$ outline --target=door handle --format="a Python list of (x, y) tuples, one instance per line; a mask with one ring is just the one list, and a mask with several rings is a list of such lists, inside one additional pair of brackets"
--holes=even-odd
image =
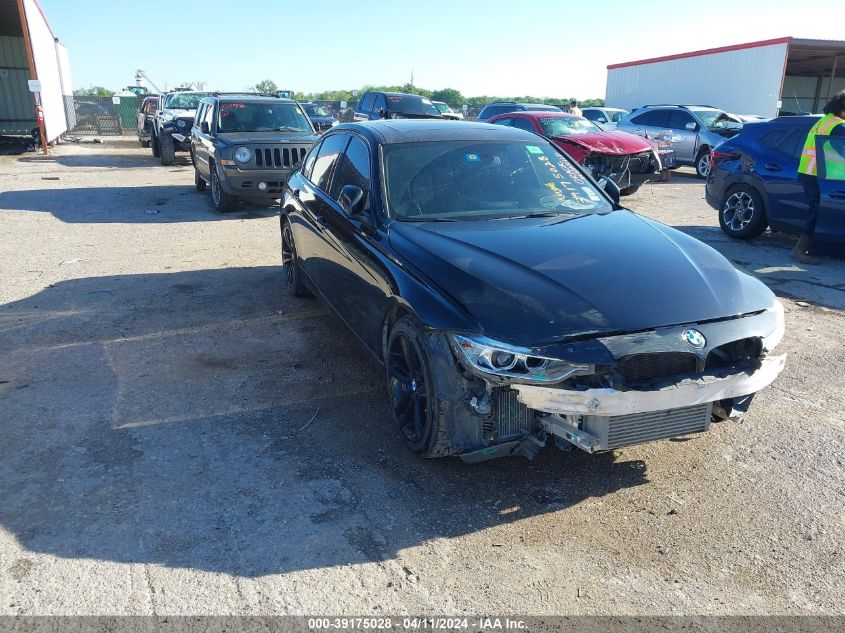
[(772, 163), (766, 163), (765, 165), (764, 163), (764, 168), (769, 171), (778, 172), (776, 171), (781, 171), (782, 167), (778, 164)]

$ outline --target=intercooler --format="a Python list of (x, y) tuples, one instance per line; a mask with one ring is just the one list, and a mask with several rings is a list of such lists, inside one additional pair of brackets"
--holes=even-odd
[(598, 438), (600, 450), (613, 449), (652, 441), (707, 431), (710, 425), (712, 408), (712, 402), (687, 407), (662, 411), (640, 413), (611, 417), (586, 416), (582, 426), (583, 430)]
[(502, 441), (517, 438), (525, 435), (532, 430), (534, 423), (534, 413), (518, 400), (516, 391), (509, 389), (500, 389), (493, 392), (493, 417), (485, 426), (485, 435), (494, 435), (497, 441)]

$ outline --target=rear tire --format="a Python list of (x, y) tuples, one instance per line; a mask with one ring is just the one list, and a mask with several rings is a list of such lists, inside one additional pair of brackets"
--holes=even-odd
[(157, 136), (153, 135), (151, 138), (151, 151), (154, 158), (159, 158), (160, 154), (159, 144)]
[(195, 167), (194, 172), (195, 170), (195, 187), (196, 191), (201, 192), (205, 191), (207, 184), (204, 178), (200, 175), (199, 171)]
[(282, 263), (286, 286), (286, 291), (290, 296), (299, 297), (303, 297), (310, 294), (303, 281), (298, 254), (289, 220), (283, 220), (281, 224)]
[(631, 195), (635, 193), (640, 189), (640, 184), (635, 186), (631, 186), (624, 188), (620, 190), (620, 196), (627, 196)]
[(140, 144), (142, 148), (149, 148), (151, 144), (151, 141), (149, 140), (143, 140), (139, 139)]
[(705, 148), (701, 150), (696, 158), (695, 167), (697, 175), (701, 178), (706, 179), (710, 172), (711, 149)]
[(757, 237), (764, 232), (767, 227), (767, 217), (761, 196), (753, 187), (747, 184), (740, 184), (728, 190), (725, 195), (719, 214), (720, 228), (730, 237), (737, 239), (749, 240)]
[(429, 346), (422, 328), (410, 317), (399, 318), (391, 329), (387, 344), (385, 364), (389, 403), (404, 443), (411, 452), (426, 458), (442, 457), (449, 454), (447, 409), (437, 396), (439, 390), (434, 382), (429, 359)]
[(222, 213), (230, 211), (235, 207), (236, 199), (223, 191), (217, 171), (216, 165), (212, 163), (210, 166), (210, 180), (212, 197), (212, 203), (214, 207), (218, 212)]
[(175, 148), (174, 141), (171, 135), (165, 134), (159, 138), (159, 145), (160, 161), (163, 166), (170, 166), (174, 164), (175, 160)]

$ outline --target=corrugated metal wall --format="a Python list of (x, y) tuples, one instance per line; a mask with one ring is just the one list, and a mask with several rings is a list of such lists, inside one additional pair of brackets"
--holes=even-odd
[(19, 36), (0, 36), (0, 133), (7, 134), (28, 134), (35, 126), (33, 97), (29, 91), (27, 81), (29, 77), (28, 65), (23, 38)]
[(779, 44), (609, 69), (607, 82), (606, 99), (607, 106), (629, 109), (644, 105), (660, 103), (707, 104), (738, 114), (776, 115), (788, 44)]

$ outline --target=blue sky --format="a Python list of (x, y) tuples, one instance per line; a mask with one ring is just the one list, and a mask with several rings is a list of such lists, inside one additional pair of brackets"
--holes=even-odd
[(138, 2), (107, 0), (39, 0), (55, 33), (69, 48), (74, 88), (99, 84), (115, 90), (134, 83), (135, 70), (142, 67), (158, 85), (205, 80), (211, 89), (242, 90), (267, 77), (282, 87), (305, 92), (408, 82), (413, 68), (416, 85), (432, 89), (452, 87), (466, 94), (603, 97), (607, 64), (790, 35), (809, 38), (842, 39), (842, 19), (822, 19), (809, 13), (811, 3), (780, 0), (711, 0), (693, 3), (659, 0), (640, 0), (569, 3), (541, 0), (514, 2), (442, 0), (425, 4), (425, 8), (396, 0), (382, 2), (250, 0), (223, 3), (216, 0), (146, 0)]

